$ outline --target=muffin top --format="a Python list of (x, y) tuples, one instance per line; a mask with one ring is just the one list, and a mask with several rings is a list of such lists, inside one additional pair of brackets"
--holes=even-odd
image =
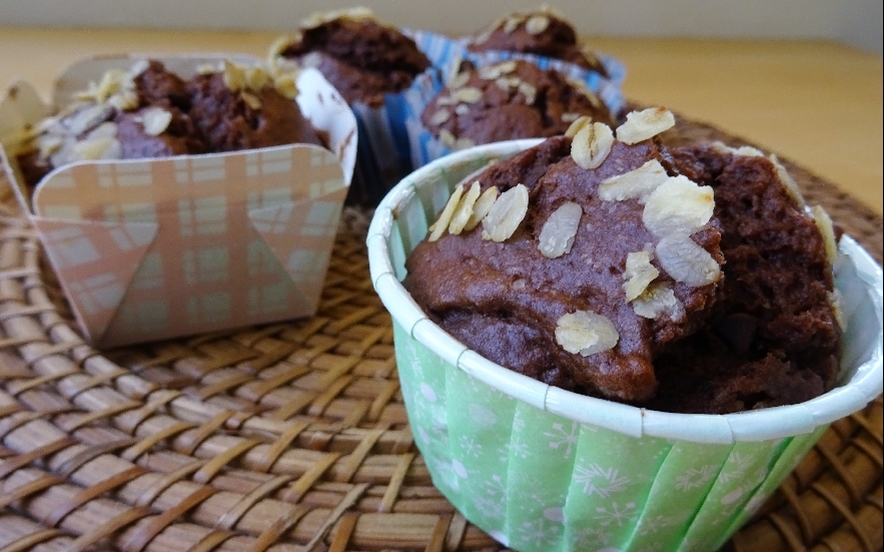
[(323, 146), (323, 141), (302, 114), (296, 102), (295, 74), (288, 68), (247, 67), (228, 61), (219, 66), (203, 66), (198, 74), (187, 81), (171, 72), (158, 60), (139, 60), (127, 70), (112, 69), (105, 73), (101, 80), (75, 96), (75, 101), (57, 114), (42, 121), (17, 157), (27, 186), (33, 187), (52, 169), (76, 161), (110, 159), (130, 159), (229, 151), (294, 143), (310, 143)]
[(318, 13), (305, 20), (294, 37), (281, 37), (271, 46), (270, 56), (292, 59), (302, 66), (317, 68), (349, 103), (361, 102), (376, 108), (384, 103), (384, 94), (397, 93), (410, 86), (415, 77), (431, 66), (430, 60), (419, 49), (414, 41), (394, 27), (382, 23), (376, 19), (371, 11), (364, 8)]
[(575, 120), (582, 116), (590, 116), (593, 120), (612, 125), (613, 119), (607, 107), (584, 83), (570, 78), (553, 69), (542, 69), (529, 61), (509, 60), (479, 67), (463, 62), (458, 73), (450, 79), (443, 90), (429, 102), (422, 113), (421, 120), (426, 129), (453, 149), (510, 139), (551, 136), (564, 133)]
[(650, 111), (623, 124), (616, 140), (608, 125), (581, 117), (564, 136), (551, 137), (538, 146), (490, 167), (456, 191), (427, 240), (418, 245), (407, 259), (404, 285), (428, 314), (450, 333), (491, 360), (552, 385), (631, 402), (648, 400), (657, 393), (653, 359), (666, 344), (693, 332), (714, 303), (721, 280), (720, 234), (712, 214), (712, 189), (667, 172), (668, 158), (652, 137), (669, 123), (665, 112)]
[(479, 52), (498, 50), (538, 55), (565, 61), (596, 72), (607, 78), (608, 74), (599, 57), (588, 47), (579, 43), (575, 29), (561, 14), (549, 7), (542, 7), (538, 10), (523, 12), (514, 12), (496, 21), (481, 32), (469, 39), (467, 47), (470, 51)]
[(673, 158), (684, 174), (713, 188), (715, 195), (715, 215), (722, 229), (721, 249), (726, 260), (723, 269), (725, 283), (706, 325), (694, 335), (668, 348), (654, 363), (661, 385), (657, 396), (649, 405), (655, 409), (696, 412), (729, 412), (804, 402), (834, 387), (838, 374), (843, 322), (837, 293), (834, 288), (832, 267), (836, 257), (836, 238), (830, 219), (820, 207), (807, 210), (798, 188), (774, 156), (767, 157), (755, 148), (729, 148), (717, 143), (694, 145), (670, 150)]
[(675, 123), (671, 112), (655, 108), (628, 114), (626, 122), (615, 130), (583, 117), (565, 133), (489, 167), (459, 184), (424, 240), (408, 256), (403, 284), (430, 318), (464, 344), (490, 360), (551, 385), (594, 396), (675, 412), (720, 413), (802, 402), (834, 386), (841, 333), (832, 276), (834, 233), (823, 212), (807, 213), (796, 189), (778, 162), (749, 150), (707, 146), (669, 150), (656, 135)]
[[(129, 82), (120, 83), (123, 89), (131, 88), (137, 97), (137, 101), (129, 105), (123, 103), (113, 116), (113, 121), (117, 126), (117, 139), (121, 148), (120, 159), (161, 157), (174, 155), (203, 153), (209, 151), (199, 136), (189, 113), (192, 103), (187, 83), (177, 75), (167, 70), (160, 61), (148, 60), (146, 66), (139, 62), (129, 72), (134, 74), (130, 86)], [(169, 122), (162, 130), (160, 126), (167, 117)], [(141, 67), (146, 67), (140, 72), (136, 73)]]
[(196, 76), (188, 82), (188, 91), (192, 100), (192, 105), (189, 114), (204, 144), (209, 151), (221, 152), (266, 147), (291, 143), (308, 143), (323, 145), (322, 141), (308, 121), (303, 116), (297, 103), (284, 95), (273, 85), (269, 75), (262, 74), (254, 75), (233, 64), (227, 64), (224, 72), (211, 72)]

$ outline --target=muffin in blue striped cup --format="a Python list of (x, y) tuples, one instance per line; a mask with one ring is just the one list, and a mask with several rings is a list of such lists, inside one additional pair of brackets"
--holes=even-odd
[[(517, 12), (499, 20), (482, 32), (457, 40), (463, 48), (463, 61), (446, 75), (417, 78), (407, 94), (407, 127), (413, 166), (418, 167), (434, 159), (466, 147), (502, 140), (543, 137), (561, 133), (579, 116), (588, 115), (608, 124), (620, 120), (626, 103), (621, 90), (626, 73), (625, 67), (613, 57), (594, 51), (579, 42), (573, 27), (555, 10), (545, 7), (531, 12)], [(526, 64), (535, 65), (534, 72), (523, 68)], [(483, 93), (478, 97), (473, 88), (477, 88)]]

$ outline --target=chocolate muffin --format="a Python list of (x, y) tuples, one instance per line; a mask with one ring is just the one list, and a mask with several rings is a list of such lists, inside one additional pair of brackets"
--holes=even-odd
[(608, 73), (600, 59), (589, 47), (579, 44), (575, 29), (560, 13), (548, 7), (542, 7), (537, 10), (525, 12), (514, 12), (494, 22), (483, 31), (468, 39), (467, 48), (473, 52), (479, 52), (499, 50), (544, 56), (569, 62), (607, 77)]
[(613, 117), (603, 102), (582, 83), (552, 69), (542, 69), (530, 62), (521, 60), (509, 60), (479, 67), (467, 62), (462, 64), (458, 73), (450, 79), (444, 89), (428, 103), (421, 115), (421, 122), (428, 131), (452, 149), (516, 138), (545, 137), (563, 134), (577, 118), (586, 116), (610, 126), (614, 123)]
[(372, 107), (383, 106), (384, 94), (400, 92), (410, 86), (415, 77), (431, 66), (430, 60), (418, 48), (414, 41), (395, 28), (378, 21), (369, 9), (358, 8), (314, 14), (302, 23), (294, 37), (283, 37), (271, 46), (271, 57), (279, 56), (296, 61), (300, 66), (317, 68), (340, 93), (348, 103), (363, 103)]
[(834, 386), (841, 334), (832, 277), (833, 238), (826, 216), (806, 214), (793, 186), (775, 159), (714, 145), (668, 150), (656, 135), (675, 123), (671, 113), (661, 108), (630, 113), (616, 132), (603, 123), (580, 119), (566, 133), (494, 165), (460, 185), (422, 243), (408, 257), (403, 285), (433, 320), (467, 346), (499, 364), (552, 385), (598, 397), (675, 412), (720, 413), (802, 402)]
[(258, 67), (246, 67), (227, 61), (220, 67), (205, 67), (203, 72), (186, 81), (155, 60), (141, 60), (127, 70), (110, 70), (97, 82), (76, 96), (76, 101), (54, 116), (45, 119), (17, 157), (26, 185), (33, 187), (52, 169), (76, 161), (84, 160), (148, 158), (238, 150), (294, 143), (308, 143), (323, 145), (323, 141), (302, 114), (295, 101), (294, 75), (275, 68), (268, 71)]
[(418, 76), (432, 68), (432, 61), (423, 53), (414, 40), (396, 28), (381, 22), (366, 8), (349, 9), (316, 13), (302, 22), (294, 35), (281, 37), (270, 46), (269, 57), (272, 63), (286, 63), (315, 68), (337, 89), (356, 115), (359, 132), (356, 166), (346, 200), (347, 204), (374, 207), (395, 184), (413, 169), (408, 148), (404, 117), (398, 95), (406, 90)]
[(579, 118), (567, 135), (555, 137), (481, 173), (461, 195), (468, 197), (500, 194), (478, 226), (460, 227), (455, 221), (484, 210), (483, 200), (465, 199), (448, 223), (437, 222), (428, 240), (416, 247), (406, 263), (408, 274), (403, 283), (418, 303), (447, 331), (491, 360), (552, 385), (631, 402), (644, 401), (656, 396), (657, 384), (652, 360), (666, 344), (692, 333), (714, 303), (721, 281), (720, 233), (712, 216), (712, 191), (681, 176), (669, 176), (665, 167), (671, 163), (663, 150), (645, 130), (627, 139), (626, 134), (635, 124), (627, 123), (618, 141), (607, 124)]
[(188, 83), (188, 90), (192, 103), (189, 115), (201, 139), (208, 151), (221, 152), (258, 148), (294, 143), (310, 143), (323, 146), (323, 141), (303, 115), (293, 98), (285, 96), (274, 86), (270, 75), (261, 71), (255, 72), (227, 63), (224, 72), (211, 72), (193, 77)]
[[(130, 83), (127, 77), (121, 77), (120, 86), (123, 90), (131, 90), (138, 99), (129, 103), (119, 102), (113, 120), (117, 127), (117, 139), (121, 146), (120, 158), (127, 159), (161, 157), (176, 155), (203, 153), (208, 150), (198, 135), (189, 112), (193, 103), (189, 93), (187, 83), (177, 75), (167, 70), (160, 61), (148, 60), (135, 65), (128, 73), (133, 76)], [(96, 103), (101, 103), (101, 97), (92, 97)], [(165, 120), (169, 120), (164, 129), (159, 129)]]
[(752, 148), (731, 149), (717, 143), (674, 149), (671, 153), (681, 171), (715, 190), (715, 215), (722, 227), (721, 248), (726, 260), (724, 267), (725, 284), (707, 323), (694, 335), (668, 348), (655, 362), (661, 388), (651, 407), (668, 410), (727, 412), (802, 402), (833, 388), (838, 374), (842, 327), (837, 295), (834, 291), (832, 266), (836, 256), (835, 235), (827, 215), (818, 206), (808, 212), (794, 182), (777, 161)]

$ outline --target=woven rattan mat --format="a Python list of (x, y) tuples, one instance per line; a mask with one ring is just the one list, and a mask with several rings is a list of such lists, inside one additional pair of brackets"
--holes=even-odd
[[(37, 237), (8, 200), (0, 206), (0, 532), (0, 550), (251, 551), (500, 550), (500, 546), (457, 513), (434, 487), (411, 435), (397, 381), (390, 319), (371, 288), (364, 244), (368, 213), (347, 209), (337, 240), (319, 312), (308, 319), (112, 351), (98, 351), (84, 344), (70, 320), (63, 297), (43, 261)], [(882, 406), (880, 398), (863, 411), (835, 423), (758, 515), (728, 544), (728, 549), (746, 551), (874, 551), (882, 549)], [(849, 197), (786, 161), (811, 203), (819, 203), (881, 262), (882, 220)], [(745, 143), (705, 125), (684, 121), (674, 134), (676, 140), (719, 139), (736, 144)]]

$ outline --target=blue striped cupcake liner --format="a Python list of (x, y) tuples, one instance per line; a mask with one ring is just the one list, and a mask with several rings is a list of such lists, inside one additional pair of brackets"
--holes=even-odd
[[(400, 180), (414, 169), (406, 123), (409, 111), (406, 98), (407, 90), (399, 93), (385, 94), (383, 106), (375, 108), (362, 103), (353, 103), (351, 107), (357, 119), (358, 137), (357, 157), (353, 185), (363, 188), (367, 202), (375, 204)], [(413, 39), (420, 50), (430, 59), (431, 67), (417, 77), (423, 79), (440, 80), (453, 64), (459, 63), (464, 53), (464, 45), (448, 37), (427, 31), (403, 29), (402, 33)]]

